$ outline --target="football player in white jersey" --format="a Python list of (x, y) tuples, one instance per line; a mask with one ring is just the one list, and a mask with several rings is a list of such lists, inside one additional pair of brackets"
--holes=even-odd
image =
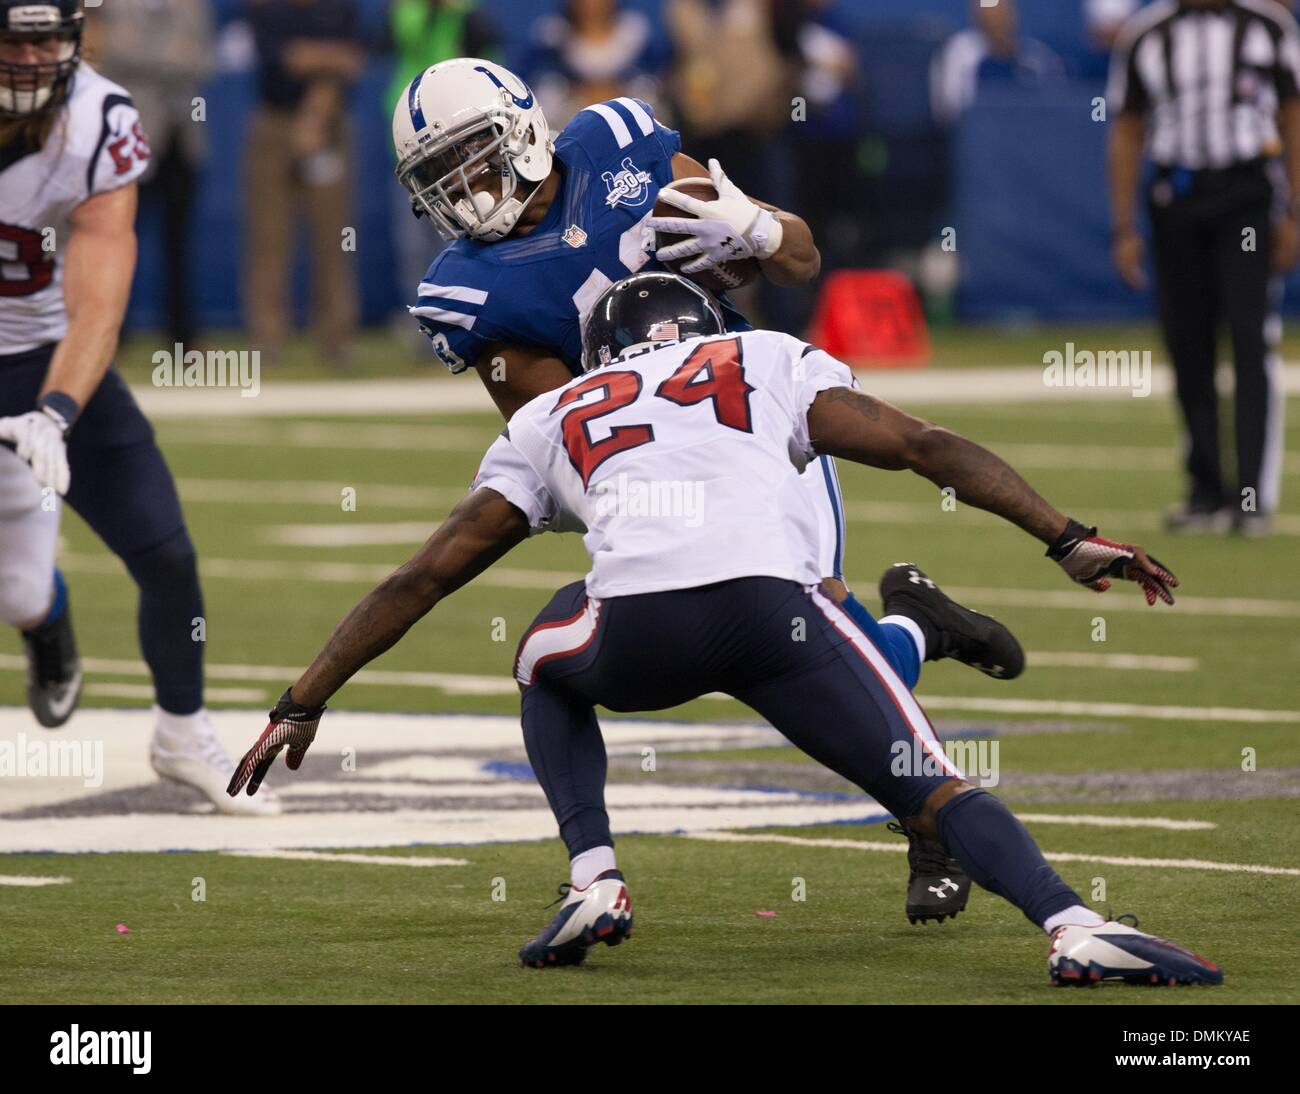
[[(44, 17), (6, 4), (0, 44), (0, 355), (21, 352), (58, 333), (63, 311), (53, 263), (48, 260), (57, 237), (21, 227), (24, 221), (39, 221), (39, 181), (49, 167), (19, 153), (42, 138), (41, 131), (53, 121), (52, 106), (67, 96), (78, 47), (75, 29), (65, 26), (61, 12), (57, 32), (41, 38), (15, 33), (25, 23), (40, 26)], [(49, 729), (63, 725), (75, 710), (81, 688), (81, 675), (65, 582), (54, 564), (62, 494), (67, 478), (53, 429), (28, 434), (21, 459), (12, 438), (6, 437), (0, 450), (0, 618), (20, 630), (27, 659), (27, 700), (37, 720)], [(24, 459), (40, 466), (53, 485), (43, 487)]]
[[(433, 65), (414, 79), (393, 109), (393, 130), (399, 178), (411, 193), (413, 210), (454, 241), (430, 266), (411, 312), (429, 336), (436, 356), (455, 374), (474, 366), (505, 418), (542, 391), (558, 388), (581, 371), (582, 321), (603, 291), (629, 273), (667, 268), (662, 263), (687, 259), (680, 269), (694, 277), (728, 259), (753, 256), (764, 277), (779, 285), (800, 285), (816, 277), (821, 260), (809, 227), (800, 217), (746, 196), (713, 160), (707, 171), (719, 200), (702, 203), (669, 188), (672, 181), (705, 174), (705, 168), (682, 150), (680, 135), (657, 120), (649, 103), (625, 96), (584, 107), (554, 138), (533, 92), (517, 75), (487, 59), (457, 58)], [(885, 614), (877, 621), (843, 583), (845, 524), (834, 460), (811, 460), (800, 480), (813, 499), (820, 530), (811, 547), (830, 594), (871, 636), (910, 687), (918, 679), (923, 660), (954, 658), (1000, 679), (1012, 679), (1024, 665), (1022, 651), (1003, 625), (959, 606), (932, 585), (894, 568), (886, 571), (880, 589)], [(913, 921), (940, 921), (965, 909), (971, 881), (935, 845), (909, 832), (908, 917)], [(718, 302), (729, 330), (751, 329), (723, 295)], [(660, 200), (696, 217), (654, 217)], [(655, 251), (656, 229), (686, 237)]]
[(80, 46), (85, 15), (81, 0), (0, 0), (0, 445), (0, 564), (0, 616), (21, 629), (29, 659), (29, 700), (38, 719), (49, 727), (65, 722), (76, 702), (80, 674), (64, 586), (54, 567), (60, 497), (70, 505), (122, 560), (141, 592), (135, 628), (154, 683), (157, 708), (150, 758), (160, 776), (196, 787), (223, 812), (274, 813), (279, 805), (232, 809), (223, 788), (234, 765), (224, 753), (203, 707), (202, 644), (192, 636), (203, 609), (196, 560), (171, 477), (144, 416), (112, 364), (135, 264), (136, 183), (150, 152), (129, 94), (81, 61)]
[(818, 532), (814, 504), (798, 480), (808, 460), (826, 453), (883, 469), (907, 469), (954, 488), (966, 503), (994, 512), (1040, 540), (1073, 580), (1104, 592), (1112, 579), (1136, 581), (1150, 603), (1172, 600), (1173, 575), (1138, 546), (1112, 542), (1059, 513), (992, 452), (858, 391), (850, 369), (824, 352), (776, 331), (727, 332), (721, 311), (703, 291), (679, 275), (648, 272), (620, 281), (598, 299), (585, 328), (582, 377), (526, 403), (488, 451), (470, 494), (412, 559), (378, 587), (341, 622), (316, 660), (283, 695), (260, 739), (242, 760), (228, 792), (252, 794), (283, 747), (290, 769), (299, 767), (330, 697), (361, 667), (390, 647), (433, 606), (535, 532), (582, 528), (593, 565), (585, 580), (560, 591), (520, 642), (515, 668), (526, 748), (569, 851), (570, 875), (557, 916), (519, 951), (523, 964), (541, 968), (581, 962), (594, 943), (621, 943), (632, 929), (632, 901), (616, 859), (603, 792), (607, 764), (594, 706), (629, 712), (667, 708), (719, 690), (759, 711), (796, 746), (861, 787), (912, 828), (941, 843), (974, 881), (1008, 900), (1050, 936), (1049, 973), (1061, 985), (1105, 979), (1164, 984), (1219, 983), (1221, 970), (1188, 950), (1093, 912), (1045, 860), (1027, 830), (991, 793), (968, 785), (945, 754), (918, 702), (866, 631), (823, 590), (813, 550)]

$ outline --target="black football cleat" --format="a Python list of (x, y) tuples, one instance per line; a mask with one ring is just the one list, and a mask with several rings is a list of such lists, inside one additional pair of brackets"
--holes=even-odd
[(29, 706), (38, 722), (46, 728), (58, 728), (69, 719), (76, 708), (82, 688), (82, 674), (69, 607), (65, 606), (57, 618), (30, 630), (21, 632), (27, 658), (27, 697)]
[(991, 617), (964, 607), (951, 599), (914, 563), (895, 563), (886, 570), (880, 581), (880, 593), (886, 615), (897, 614), (915, 620), (925, 634), (927, 643), (926, 661), (954, 658), (996, 679), (1014, 679), (1023, 672), (1025, 662), (1024, 653), (1018, 641), (1004, 625)]
[(888, 822), (887, 829), (906, 836), (909, 842), (908, 859), (910, 871), (906, 907), (907, 918), (912, 925), (932, 921), (941, 922), (946, 918), (955, 917), (967, 907), (972, 881), (941, 844), (912, 832), (899, 822)]

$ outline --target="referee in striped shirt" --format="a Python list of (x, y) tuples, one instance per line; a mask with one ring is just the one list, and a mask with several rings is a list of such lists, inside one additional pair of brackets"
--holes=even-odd
[[(1112, 58), (1106, 97), (1110, 119), (1108, 162), (1114, 260), (1123, 278), (1137, 290), (1145, 287), (1142, 238), (1138, 230), (1139, 188), (1149, 215), (1159, 320), (1176, 375), (1177, 393), (1187, 433), (1186, 466), (1190, 481), (1187, 500), (1167, 514), (1170, 529), (1223, 531), (1232, 526), (1246, 535), (1266, 534), (1280, 489), (1283, 403), (1279, 359), (1281, 273), (1295, 264), (1300, 247), (1300, 32), (1280, 0), (1158, 0), (1137, 12), (1120, 31)], [(1230, 334), (1235, 370), (1236, 487), (1230, 486), (1221, 466), (1215, 372), (1217, 331), (1222, 324)]]

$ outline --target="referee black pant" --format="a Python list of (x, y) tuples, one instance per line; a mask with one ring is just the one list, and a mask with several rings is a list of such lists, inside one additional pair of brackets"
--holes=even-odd
[[(1282, 404), (1279, 357), (1280, 319), (1276, 312), (1281, 283), (1272, 277), (1271, 216), (1274, 194), (1262, 160), (1225, 169), (1201, 171), (1161, 170), (1148, 189), (1159, 319), (1176, 377), (1177, 394), (1187, 431), (1186, 468), (1191, 480), (1190, 501), (1199, 507), (1228, 506), (1267, 513), (1276, 509), (1280, 485)], [(1216, 335), (1225, 324), (1231, 339), (1235, 372), (1236, 491), (1227, 484), (1221, 466), (1217, 396), (1215, 387)]]

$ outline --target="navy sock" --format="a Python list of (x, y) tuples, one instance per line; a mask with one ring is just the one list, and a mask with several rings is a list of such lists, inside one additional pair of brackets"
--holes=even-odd
[(604, 801), (607, 761), (603, 740), (592, 704), (540, 681), (524, 689), (521, 704), (521, 718), (525, 745), (531, 766), (548, 799), (571, 859), (595, 847), (614, 845)]
[(919, 652), (911, 636), (904, 628), (894, 624), (880, 624), (851, 592), (839, 606), (844, 609), (888, 659), (909, 690), (915, 687), (919, 679), (920, 669)]
[(1040, 928), (1051, 915), (1083, 902), (1046, 861), (1031, 835), (998, 798), (981, 789), (974, 789), (957, 795), (944, 804), (938, 812), (938, 825), (941, 838), (950, 853), (977, 884), (1011, 902)]

